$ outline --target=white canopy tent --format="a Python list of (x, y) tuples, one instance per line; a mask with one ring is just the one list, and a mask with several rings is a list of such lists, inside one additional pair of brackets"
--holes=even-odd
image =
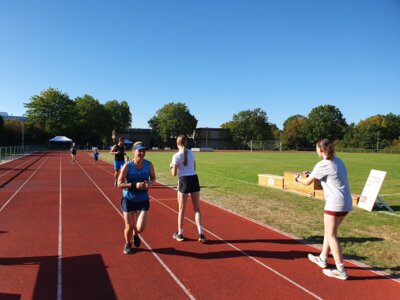
[(50, 139), (49, 140), (49, 148), (54, 149), (67, 149), (71, 146), (72, 142), (72, 139), (67, 138), (69, 137), (61, 136), (56, 136)]
[(72, 142), (72, 140), (67, 137), (63, 136), (57, 136), (53, 137), (53, 138), (48, 141), (50, 142)]

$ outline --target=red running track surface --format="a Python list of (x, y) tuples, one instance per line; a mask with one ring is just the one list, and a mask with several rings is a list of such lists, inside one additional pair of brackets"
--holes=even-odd
[(172, 299), (330, 299), (399, 299), (400, 283), (348, 261), (344, 263), (350, 276), (346, 282), (324, 276), (320, 268), (310, 263), (307, 258), (307, 253), (318, 253), (317, 249), (276, 230), (241, 217), (203, 201), (201, 205), (207, 244), (197, 243), (197, 232), (191, 205), (187, 206), (184, 236), (188, 239), (183, 242), (177, 242), (171, 237), (177, 226), (177, 210), (176, 191), (157, 182), (150, 188), (151, 204), (147, 229), (141, 235), (143, 243), (132, 255), (123, 255), (123, 219), (119, 208), (121, 191), (113, 187), (113, 166), (100, 160), (95, 166), (89, 153), (80, 152), (75, 167), (71, 164), (69, 155), (64, 152), (39, 153), (0, 165), (0, 299)]

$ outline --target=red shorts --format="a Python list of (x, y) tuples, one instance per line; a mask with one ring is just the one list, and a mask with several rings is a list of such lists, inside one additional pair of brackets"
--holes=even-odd
[(349, 213), (347, 212), (336, 212), (332, 211), (324, 210), (324, 214), (335, 216), (339, 217), (340, 216), (345, 216)]

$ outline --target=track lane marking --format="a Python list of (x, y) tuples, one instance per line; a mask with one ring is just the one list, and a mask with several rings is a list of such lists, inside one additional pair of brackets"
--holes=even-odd
[[(247, 257), (263, 267), (274, 273), (305, 292), (317, 299), (323, 299), (307, 289), (276, 270), (271, 267), (270, 267), (262, 262), (256, 258), (250, 255), (244, 251), (220, 237), (216, 234), (209, 230), (204, 227), (203, 228), (204, 230), (211, 235), (230, 246), (230, 247), (234, 249), (243, 255)], [(159, 201), (154, 197), (151, 196), (156, 202), (162, 205), (177, 214), (179, 213), (173, 209), (160, 201)], [(195, 225), (196, 225), (196, 223), (190, 219), (186, 217), (185, 216), (185, 220), (186, 220)]]
[(61, 300), (62, 298), (62, 163), (61, 154), (60, 156), (60, 161), (59, 182), (59, 214), (58, 235), (58, 249), (57, 268), (57, 300)]
[(43, 165), (43, 164), (47, 162), (49, 158), (47, 157), (46, 159), (29, 177), (18, 189), (0, 209), (0, 213), (18, 193), (25, 185), (37, 172)]
[[(163, 261), (159, 256), (143, 238), (140, 234), (141, 241), (142, 240), (143, 241), (145, 245), (153, 255), (164, 268), (167, 272), (181, 288), (189, 298), (190, 299), (195, 300), (195, 298), (179, 279), (172, 271)], [(90, 180), (96, 187), (106, 199), (110, 204), (118, 213), (121, 217), (123, 219), (123, 215), (117, 207), (113, 204), (111, 200), (96, 183), (84, 169), (78, 161), (77, 160), (77, 164)]]
[[(307, 245), (318, 250), (322, 249), (320, 245), (311, 244), (298, 237), (268, 225), (256, 220), (246, 217), (226, 208), (206, 200), (200, 199), (202, 201), (220, 209), (227, 212), (237, 216), (243, 219), (259, 225), (277, 233), (281, 234), (285, 236)], [(370, 266), (361, 262), (352, 259), (346, 258), (344, 259), (351, 263), (364, 269), (391, 280), (397, 283), (400, 283), (400, 279), (395, 278), (389, 274), (381, 271), (377, 270)], [(159, 181), (155, 181), (164, 186), (173, 189), (168, 185)], [(99, 167), (108, 173), (114, 174), (102, 167)], [(103, 161), (111, 165), (113, 164), (109, 162), (104, 160)], [(395, 216), (398, 217), (398, 215)], [(385, 213), (387, 212), (382, 212)]]
[[(243, 255), (247, 257), (263, 267), (269, 270), (290, 283), (317, 299), (323, 299), (291, 279), (274, 269), (270, 267), (254, 257), (250, 255), (244, 251), (230, 243), (226, 241), (222, 238), (212, 232), (204, 227), (203, 228), (204, 230), (216, 238), (222, 241)], [(149, 197), (151, 198), (165, 207), (177, 214), (178, 212), (163, 203), (156, 198), (152, 196)], [(186, 220), (195, 225), (196, 225), (195, 222), (190, 219), (186, 217), (185, 218)], [(113, 174), (107, 170), (102, 167), (100, 167), (104, 170), (109, 173)]]
[(5, 175), (9, 173), (22, 165), (31, 161), (35, 158), (34, 157), (29, 160), (25, 161), (24, 161), (18, 165), (16, 166), (12, 169), (0, 175), (0, 178)]

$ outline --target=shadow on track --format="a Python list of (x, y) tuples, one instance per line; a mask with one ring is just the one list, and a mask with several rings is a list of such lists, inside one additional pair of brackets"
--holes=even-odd
[(31, 166), (37, 162), (47, 154), (43, 153), (42, 155), (35, 155), (39, 157), (37, 158), (31, 163), (25, 167), (21, 169), (15, 169), (19, 171), (13, 176), (4, 182), (0, 184), (0, 189), (4, 188), (5, 186), (14, 180), (19, 176), (25, 171), (29, 169)]
[[(66, 299), (117, 299), (116, 295), (106, 269), (107, 268), (100, 254), (88, 255), (62, 258), (62, 296)], [(20, 257), (0, 258), (0, 266), (3, 265), (11, 266), (38, 265), (39, 269), (32, 299), (55, 299), (57, 295), (57, 280), (58, 260), (58, 256), (44, 256), (40, 257)], [(21, 299), (19, 298), (9, 298), (12, 299)]]

